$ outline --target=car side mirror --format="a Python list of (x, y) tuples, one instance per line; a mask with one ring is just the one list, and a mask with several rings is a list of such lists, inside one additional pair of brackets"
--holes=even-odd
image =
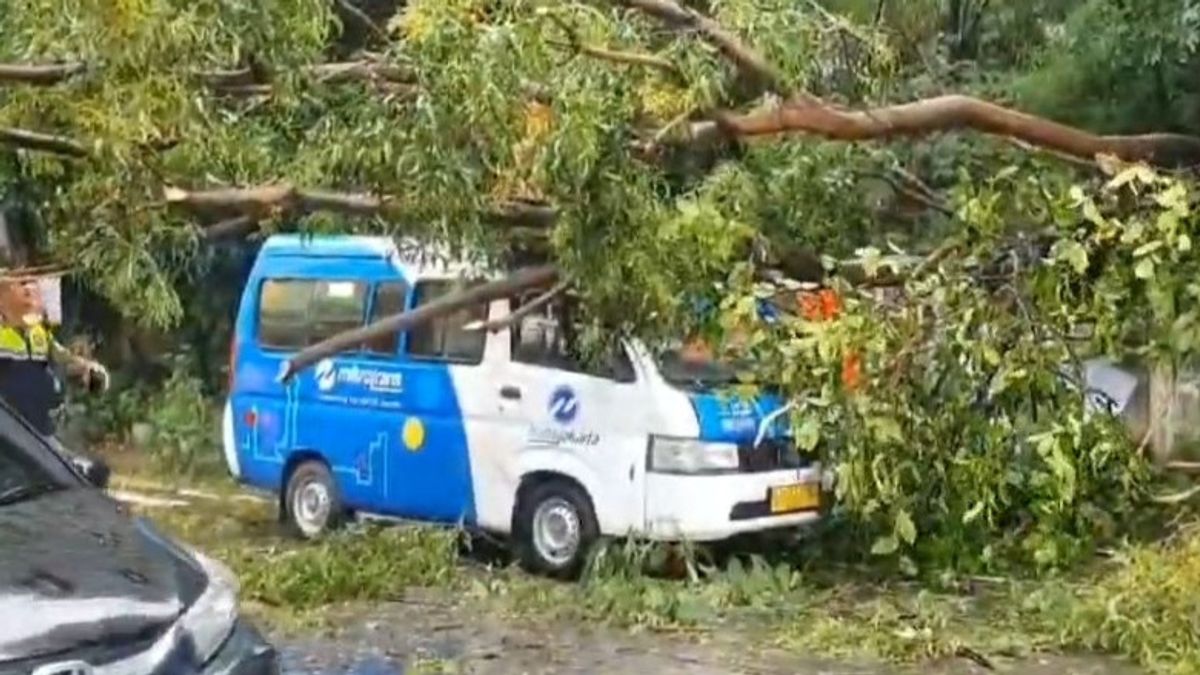
[(90, 484), (102, 490), (107, 489), (109, 482), (111, 471), (109, 466), (102, 460), (76, 456), (72, 456), (71, 461)]

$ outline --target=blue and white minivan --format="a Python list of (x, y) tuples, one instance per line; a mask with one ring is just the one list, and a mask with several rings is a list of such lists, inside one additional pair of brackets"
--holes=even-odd
[(353, 513), (453, 524), (508, 536), (526, 568), (564, 577), (579, 572), (589, 547), (599, 536), (636, 536), (664, 540), (713, 541), (742, 533), (797, 526), (819, 518), (820, 467), (794, 450), (786, 408), (769, 395), (748, 399), (721, 391), (733, 375), (718, 363), (685, 358), (679, 349), (655, 354), (635, 340), (614, 344), (608, 359), (577, 359), (568, 306), (552, 304), (501, 329), (480, 329), (484, 323), (504, 317), (529, 298), (511, 298), (476, 307), (323, 361), (284, 383), (277, 380), (283, 363), (297, 351), (329, 336), (427, 303), (469, 281), (496, 277), (492, 273), (377, 237), (275, 235), (264, 243), (243, 294), (231, 347), (230, 396), (224, 413), (224, 451), (229, 470), (240, 482), (279, 493), (282, 517), (299, 535), (315, 537)]

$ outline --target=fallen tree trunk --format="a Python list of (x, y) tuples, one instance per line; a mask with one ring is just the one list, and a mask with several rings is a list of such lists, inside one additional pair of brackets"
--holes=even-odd
[[(224, 188), (192, 191), (172, 186), (164, 187), (164, 202), (190, 211), (228, 219), (240, 217), (262, 220), (281, 213), (304, 213), (324, 211), (359, 217), (393, 217), (402, 215), (402, 206), (397, 198), (367, 194), (295, 188), (287, 182), (243, 188)], [(558, 212), (552, 205), (534, 202), (511, 200), (494, 204), (487, 214), (494, 219), (533, 228), (547, 228), (553, 226)]]
[(547, 285), (556, 281), (560, 275), (559, 269), (554, 264), (519, 270), (506, 278), (477, 285), (440, 298), (413, 310), (387, 317), (364, 327), (340, 333), (302, 350), (286, 362), (280, 376), (281, 381), (287, 381), (300, 371), (324, 359), (345, 351), (356, 349), (368, 340), (408, 330), (465, 308), (514, 295), (522, 291)]
[(0, 143), (18, 148), (52, 153), (72, 157), (83, 157), (89, 154), (87, 147), (77, 141), (66, 137), (47, 134), (21, 129), (6, 127), (0, 127)]
[(1027, 144), (1091, 162), (1099, 155), (1112, 155), (1126, 161), (1140, 161), (1163, 167), (1178, 168), (1200, 165), (1200, 138), (1175, 133), (1156, 133), (1137, 135), (1099, 135), (972, 97), (961, 95), (949, 95), (863, 110), (845, 110), (809, 97), (772, 108), (744, 114), (721, 112), (715, 116), (716, 125), (727, 134), (738, 138), (787, 133), (805, 133), (837, 141), (886, 140), (901, 136), (923, 136), (941, 132), (968, 130), (1017, 140)]

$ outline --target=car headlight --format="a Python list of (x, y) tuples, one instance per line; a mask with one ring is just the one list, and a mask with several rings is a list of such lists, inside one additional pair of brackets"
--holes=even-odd
[(737, 470), (739, 465), (737, 445), (729, 443), (709, 442), (693, 439), (652, 436), (649, 449), (649, 471), (663, 473), (698, 474)]
[(195, 551), (190, 552), (207, 577), (207, 586), (200, 596), (186, 611), (180, 621), (183, 631), (192, 638), (200, 662), (204, 663), (212, 659), (232, 632), (238, 616), (238, 585), (235, 577), (224, 565)]

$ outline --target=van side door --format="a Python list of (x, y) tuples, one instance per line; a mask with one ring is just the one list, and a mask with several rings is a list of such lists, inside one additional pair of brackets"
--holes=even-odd
[[(499, 413), (491, 466), (496, 477), (484, 483), (495, 493), (486, 498), (499, 518), (510, 518), (521, 473), (548, 471), (567, 475), (581, 483), (591, 499), (603, 534), (622, 535), (641, 524), (643, 501), (641, 497), (647, 439), (654, 408), (642, 375), (638, 373), (623, 345), (614, 339), (602, 353), (582, 358), (577, 336), (568, 327), (570, 319), (559, 304), (552, 304), (523, 318), (507, 329), (508, 359), (487, 385)], [(510, 311), (529, 299), (513, 299)], [(497, 529), (508, 529), (508, 521), (495, 523)]]

